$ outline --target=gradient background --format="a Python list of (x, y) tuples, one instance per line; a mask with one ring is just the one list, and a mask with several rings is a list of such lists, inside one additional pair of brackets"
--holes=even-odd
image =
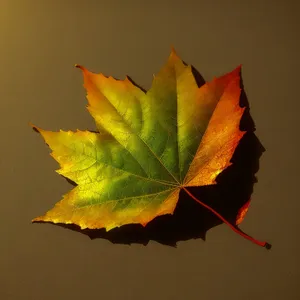
[[(299, 116), (299, 55), (300, 51), (299, 34), (300, 6), (297, 0), (248, 0), (140, 1), (0, 0), (0, 65), (1, 137), (0, 160), (1, 175), (0, 262), (0, 298), (4, 300), (103, 299), (161, 299), (165, 300), (198, 299), (245, 299), (300, 299), (299, 284), (300, 277), (299, 264), (300, 245), (299, 240), (299, 193), (297, 189), (299, 174), (299, 126), (295, 119)], [(179, 242), (177, 250), (151, 241), (147, 246), (136, 244), (130, 246), (113, 244), (106, 240), (99, 239), (91, 241), (88, 237), (72, 231), (49, 225), (30, 224), (30, 220), (52, 207), (71, 186), (54, 172), (57, 166), (39, 135), (34, 133), (27, 125), (29, 121), (45, 129), (53, 130), (84, 129), (96, 127), (85, 108), (86, 103), (81, 73), (73, 67), (75, 63), (81, 64), (93, 71), (122, 78), (127, 74), (148, 90), (154, 73), (158, 71), (169, 55), (171, 44), (185, 61), (194, 65), (207, 81), (229, 71), (243, 63), (243, 79), (258, 137), (267, 150), (262, 156), (250, 210), (241, 228), (258, 239), (266, 240), (273, 244), (272, 250), (268, 251), (251, 243), (234, 233), (224, 224), (208, 231), (206, 243), (200, 239)]]

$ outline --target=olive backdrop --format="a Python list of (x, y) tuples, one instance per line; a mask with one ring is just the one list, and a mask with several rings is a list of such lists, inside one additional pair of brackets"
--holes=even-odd
[[(136, 1), (68, 0), (0, 0), (0, 112), (1, 145), (0, 150), (1, 189), (0, 228), (0, 298), (4, 300), (103, 299), (120, 299), (205, 300), (300, 299), (299, 284), (299, 255), (300, 251), (299, 232), (299, 122), (299, 86), (300, 48), (299, 37), (300, 3), (294, 0), (184, 0)], [(253, 190), (251, 206), (241, 228), (256, 238), (270, 242), (273, 246), (270, 252), (242, 238), (229, 229), (225, 224), (214, 227), (207, 232), (205, 242), (201, 237), (196, 216), (195, 231), (184, 242), (182, 237), (175, 248), (158, 242), (125, 244), (127, 231), (108, 239), (102, 232), (102, 238), (92, 239), (78, 232), (49, 224), (31, 224), (31, 219), (51, 208), (73, 186), (54, 172), (58, 165), (49, 155), (49, 151), (42, 138), (28, 126), (29, 121), (47, 130), (95, 129), (94, 121), (87, 111), (81, 72), (73, 67), (76, 62), (93, 71), (123, 79), (127, 75), (147, 90), (151, 86), (152, 74), (158, 72), (170, 53), (171, 45), (185, 62), (194, 66), (206, 80), (223, 74), (242, 64), (242, 76), (251, 114), (256, 126), (256, 135), (266, 151), (261, 156)], [(224, 197), (217, 193), (223, 209), (232, 207), (230, 193), (242, 189), (236, 175)], [(180, 230), (180, 226), (164, 229), (163, 225), (157, 227), (152, 234), (166, 233), (161, 242), (171, 234), (176, 235)], [(131, 240), (140, 240), (141, 229), (130, 229)], [(245, 161), (254, 159), (249, 150), (244, 157)]]

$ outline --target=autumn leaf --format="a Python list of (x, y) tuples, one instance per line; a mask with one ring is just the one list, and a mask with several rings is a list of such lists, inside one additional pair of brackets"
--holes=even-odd
[(240, 92), (240, 67), (225, 75), (214, 79), (199, 88), (193, 75), (191, 67), (184, 64), (173, 49), (167, 62), (153, 80), (152, 86), (146, 93), (127, 78), (120, 80), (93, 73), (81, 66), (77, 65), (83, 72), (84, 86), (87, 92), (88, 110), (94, 119), (99, 133), (84, 131), (61, 131), (57, 132), (47, 131), (32, 125), (42, 136), (52, 151), (51, 155), (59, 163), (60, 168), (57, 172), (76, 183), (76, 187), (64, 196), (62, 200), (44, 215), (36, 218), (32, 221), (72, 224), (85, 228), (96, 229), (105, 228), (109, 230), (126, 224), (139, 223), (144, 226), (158, 216), (173, 213), (179, 198), (179, 192), (183, 189), (196, 201), (210, 210), (235, 231), (263, 247), (266, 243), (255, 240), (242, 232), (228, 222), (218, 213), (188, 192), (187, 187), (211, 185), (216, 184), (216, 177), (231, 164), (230, 160), (238, 144), (245, 132), (240, 131), (239, 124), (244, 111), (239, 104)]

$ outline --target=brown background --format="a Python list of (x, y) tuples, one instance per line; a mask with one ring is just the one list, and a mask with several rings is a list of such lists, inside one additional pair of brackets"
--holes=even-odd
[[(299, 184), (299, 126), (296, 118), (299, 114), (299, 2), (295, 0), (225, 1), (175, 1), (69, 1), (0, 0), (0, 53), (1, 137), (0, 160), (1, 173), (0, 264), (0, 298), (4, 300), (103, 299), (190, 299), (265, 299), (300, 299), (299, 278)], [(152, 241), (146, 246), (135, 244), (131, 246), (113, 244), (104, 239), (91, 240), (84, 235), (52, 225), (31, 224), (30, 220), (52, 207), (71, 186), (54, 172), (57, 166), (39, 135), (34, 133), (27, 125), (29, 121), (48, 130), (94, 128), (94, 123), (85, 108), (86, 103), (81, 73), (72, 66), (79, 63), (94, 71), (121, 78), (127, 74), (145, 88), (150, 88), (153, 73), (157, 72), (168, 57), (171, 44), (185, 61), (194, 65), (207, 80), (230, 71), (239, 64), (243, 64), (243, 80), (257, 129), (256, 133), (266, 150), (261, 160), (250, 211), (241, 227), (250, 234), (273, 244), (273, 248), (268, 251), (251, 243), (232, 232), (225, 224), (208, 231), (206, 243), (200, 238), (180, 243), (176, 249)]]

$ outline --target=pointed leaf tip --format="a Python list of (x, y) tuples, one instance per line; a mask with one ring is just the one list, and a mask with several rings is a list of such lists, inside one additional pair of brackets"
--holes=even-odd
[(181, 60), (181, 59), (178, 55), (176, 51), (172, 45), (171, 50), (171, 51), (169, 55), (168, 60), (171, 61), (175, 62), (176, 61)]
[(76, 64), (75, 63), (75, 67), (81, 69), (83, 71), (85, 71), (85, 69), (82, 65)]
[(238, 65), (232, 72), (234, 74), (238, 74), (240, 77), (241, 72), (242, 64)]
[(27, 124), (35, 131), (39, 133), (40, 133), (41, 129), (32, 123), (30, 122)]
[(173, 45), (171, 45), (171, 53), (175, 54), (176, 55), (177, 55), (176, 51)]
[(242, 64), (239, 64), (236, 68), (238, 70), (240, 71), (238, 72), (241, 72), (242, 66)]

